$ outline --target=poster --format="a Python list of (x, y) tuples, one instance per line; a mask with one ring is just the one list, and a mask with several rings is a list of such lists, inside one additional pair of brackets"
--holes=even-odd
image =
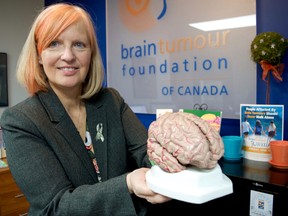
[[(230, 118), (239, 119), (239, 103), (256, 103), (256, 64), (250, 60), (250, 45), (256, 34), (256, 0), (241, 0), (237, 1), (225, 0), (216, 0), (211, 4), (211, 0), (179, 0), (175, 1), (167, 0), (159, 0), (155, 1), (143, 0), (138, 1), (134, 0), (106, 0), (107, 16), (107, 83), (108, 87), (116, 88), (135, 112), (148, 113), (156, 113), (156, 109), (172, 109), (176, 111), (180, 109), (188, 109), (197, 104), (206, 104), (208, 110), (221, 110), (224, 118)], [(233, 26), (204, 30), (194, 25), (200, 22), (209, 22), (247, 17), (253, 17), (248, 26), (237, 27)]]
[(212, 126), (220, 133), (221, 127), (222, 116), (222, 112), (221, 111), (209, 110), (205, 110), (187, 109), (180, 109), (179, 112), (184, 112), (191, 113), (201, 118), (206, 121)]
[(262, 161), (269, 161), (271, 158), (270, 144), (269, 144), (271, 140), (283, 140), (284, 120), (284, 105), (267, 105), (245, 104), (241, 104), (240, 107), (241, 118), (240, 119), (240, 128), (241, 134), (244, 139), (244, 143), (243, 147), (244, 157), (248, 159)]

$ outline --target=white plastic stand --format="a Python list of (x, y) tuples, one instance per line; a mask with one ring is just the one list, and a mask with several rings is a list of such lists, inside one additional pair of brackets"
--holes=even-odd
[(196, 167), (187, 167), (187, 169), (177, 173), (172, 173), (166, 172), (159, 167), (160, 166), (154, 165), (146, 174), (146, 180), (148, 185), (153, 191), (171, 198), (191, 203), (199, 204), (224, 196), (233, 193), (233, 187), (232, 182), (227, 176), (223, 174), (219, 164), (215, 168), (211, 169), (200, 169)]

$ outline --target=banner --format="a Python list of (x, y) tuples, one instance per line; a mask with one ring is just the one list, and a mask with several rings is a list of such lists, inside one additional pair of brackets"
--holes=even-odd
[[(251, 61), (250, 44), (256, 34), (256, 17), (255, 0), (241, 0), (237, 1), (225, 0), (216, 0), (212, 1), (206, 0), (199, 1), (195, 0), (179, 0), (175, 1), (169, 0), (106, 0), (107, 14), (107, 76), (108, 86), (116, 88), (136, 113), (156, 113), (156, 109), (171, 109), (175, 111), (181, 109), (192, 109), (196, 106), (205, 107), (209, 110), (221, 110), (224, 118), (234, 118), (239, 119), (239, 104), (244, 103), (256, 103), (256, 64)], [(231, 27), (206, 30), (202, 30), (193, 24), (201, 22), (232, 19), (233, 24), (237, 23), (236, 18), (242, 18), (254, 16), (250, 26), (242, 27)], [(211, 27), (218, 27), (214, 23)]]

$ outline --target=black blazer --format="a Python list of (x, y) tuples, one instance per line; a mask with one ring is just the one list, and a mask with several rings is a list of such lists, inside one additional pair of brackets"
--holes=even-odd
[[(5, 110), (1, 118), (1, 125), (7, 152), (7, 158), (12, 175), (31, 205), (28, 215), (75, 215), (79, 216), (84, 215), (136, 215), (136, 211), (140, 211), (135, 203), (144, 201), (130, 195), (126, 183), (126, 173), (137, 167), (150, 166), (146, 153), (147, 131), (116, 90), (105, 87), (94, 99), (86, 101), (87, 125), (91, 134), (92, 140), (103, 182), (99, 184), (93, 165), (82, 140), (75, 126), (55, 93), (51, 90), (46, 93), (41, 92), (12, 107)], [(97, 125), (103, 123), (102, 133), (105, 140), (96, 138)]]

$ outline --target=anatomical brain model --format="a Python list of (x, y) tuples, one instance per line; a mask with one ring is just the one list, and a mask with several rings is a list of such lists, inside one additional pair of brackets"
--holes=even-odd
[(195, 166), (199, 168), (214, 168), (217, 164), (218, 160), (224, 155), (224, 146), (221, 137), (216, 129), (207, 122), (199, 117), (189, 113), (181, 112), (176, 112), (174, 113), (166, 113), (160, 117), (149, 126), (148, 135), (148, 148), (147, 153), (151, 161), (156, 164), (164, 170), (173, 173), (182, 171), (188, 166)]

